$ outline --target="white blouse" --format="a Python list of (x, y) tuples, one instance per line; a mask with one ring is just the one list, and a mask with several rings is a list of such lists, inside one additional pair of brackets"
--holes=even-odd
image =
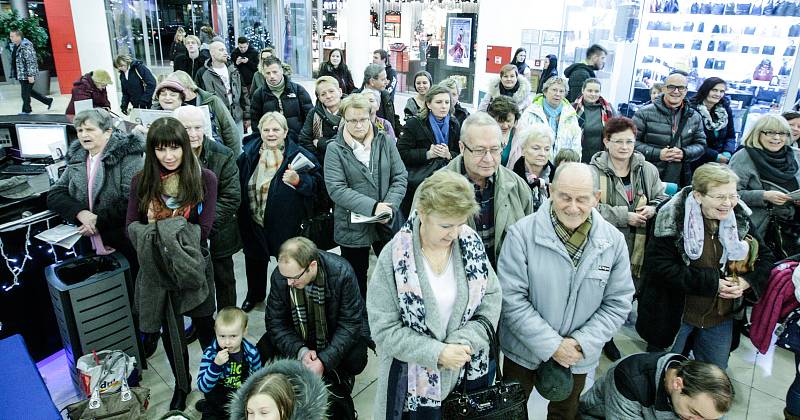
[(451, 252), (446, 268), (442, 273), (437, 275), (433, 270), (428, 261), (427, 258), (423, 257), (425, 271), (438, 306), (443, 331), (446, 330), (448, 322), (452, 315), (457, 293), (457, 287), (453, 261), (453, 252)]

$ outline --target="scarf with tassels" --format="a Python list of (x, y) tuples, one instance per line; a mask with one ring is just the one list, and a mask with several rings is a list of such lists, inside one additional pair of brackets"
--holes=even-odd
[[(418, 274), (414, 246), (414, 236), (419, 234), (413, 231), (419, 227), (417, 213), (414, 209), (406, 223), (396, 235), (391, 250), (393, 270), (397, 289), (401, 323), (405, 327), (410, 328), (420, 334), (435, 337), (426, 324), (426, 308)], [(404, 406), (402, 410), (411, 413), (411, 418), (427, 419), (439, 417), (442, 400), (447, 396), (442, 391), (440, 369), (436, 366), (430, 367), (411, 362), (405, 363), (394, 359), (393, 366), (401, 365), (400, 383), (395, 387), (389, 387), (388, 401), (403, 401)], [(490, 264), (480, 236), (468, 226), (463, 225), (460, 230), (458, 240), (469, 290), (467, 306), (458, 328), (463, 327), (477, 311), (487, 290)], [(473, 349), (472, 358), (468, 365), (467, 379), (471, 381), (483, 378), (488, 372), (488, 351), (484, 349)], [(394, 396), (395, 392), (405, 394)]]
[[(684, 251), (691, 260), (696, 260), (700, 258), (703, 250), (704, 236), (704, 225), (702, 212), (700, 204), (690, 192), (686, 198), (684, 222)], [(723, 269), (728, 261), (740, 261), (747, 258), (750, 248), (747, 242), (739, 239), (736, 218), (732, 209), (728, 216), (719, 222), (719, 239), (723, 247), (723, 252), (719, 262)]]
[(301, 291), (293, 287), (289, 287), (289, 291), (291, 303), (292, 320), (296, 331), (302, 338), (304, 343), (308, 345), (309, 331), (309, 322), (308, 312), (310, 307), (313, 317), (315, 335), (314, 350), (318, 352), (324, 350), (328, 344), (328, 340), (327, 336), (328, 332), (326, 319), (325, 302), (325, 276), (324, 271), (318, 261), (318, 273), (314, 281), (305, 286)]
[[(613, 117), (613, 108), (604, 98), (600, 97), (597, 102), (601, 107), (601, 118), (603, 127), (609, 119)], [(584, 123), (584, 118), (585, 106), (583, 96), (580, 96), (572, 105), (576, 111), (580, 127), (583, 127)]]

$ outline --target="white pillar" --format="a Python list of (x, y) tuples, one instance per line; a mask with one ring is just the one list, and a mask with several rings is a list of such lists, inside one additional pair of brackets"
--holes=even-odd
[(369, 43), (371, 31), (370, 24), (370, 0), (348, 0), (340, 12), (338, 17), (339, 22), (346, 21), (344, 27), (341, 28), (340, 35), (346, 46), (347, 64), (351, 71), (356, 86), (360, 87), (363, 80), (363, 72), (367, 65), (371, 63), (372, 51), (370, 50)]
[(72, 15), (81, 69), (81, 74), (100, 69), (106, 70), (111, 75), (114, 85), (107, 87), (108, 96), (113, 112), (120, 113), (117, 90), (119, 81), (117, 76), (117, 72), (114, 68), (105, 8), (104, 0), (71, 0)]

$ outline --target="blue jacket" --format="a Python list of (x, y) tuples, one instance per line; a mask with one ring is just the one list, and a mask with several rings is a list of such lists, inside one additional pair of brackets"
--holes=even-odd
[(119, 71), (120, 84), (122, 92), (122, 96), (120, 108), (126, 111), (129, 104), (136, 108), (150, 109), (156, 86), (156, 80), (151, 71), (139, 60), (134, 60), (130, 65), (127, 77), (123, 72)]
[[(205, 349), (200, 365), (197, 382), (198, 389), (204, 393), (210, 393), (220, 380), (230, 376), (230, 361), (222, 366), (218, 366), (213, 362), (220, 349), (219, 345), (215, 339), (209, 347)], [(242, 339), (242, 350), (245, 354), (248, 371), (246, 375), (242, 371), (243, 380), (262, 368), (262, 363), (260, 354), (255, 345), (251, 344), (247, 339)]]

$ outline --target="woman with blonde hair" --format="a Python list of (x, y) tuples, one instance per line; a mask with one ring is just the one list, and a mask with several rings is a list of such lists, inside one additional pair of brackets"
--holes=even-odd
[(74, 82), (71, 93), (71, 98), (66, 111), (66, 115), (74, 115), (75, 111), (74, 102), (84, 100), (92, 100), (92, 108), (103, 108), (107, 110), (111, 108), (106, 87), (113, 84), (113, 80), (108, 72), (102, 69), (98, 69), (83, 75), (80, 79)]
[[(464, 367), (468, 368), (467, 388), (490, 384), (489, 340), (479, 318), (483, 318), (493, 326), (497, 325), (501, 307), (501, 291), (480, 237), (467, 223), (479, 210), (473, 187), (466, 177), (451, 171), (438, 171), (424, 181), (417, 192), (417, 203), (408, 220), (380, 254), (371, 278), (367, 306), (372, 336), (376, 343), (379, 362), (374, 418), (441, 418), (441, 403), (453, 391)], [(417, 387), (421, 383), (429, 384), (426, 388)]]
[(556, 76), (549, 79), (543, 84), (543, 92), (535, 97), (531, 105), (522, 114), (518, 127), (522, 129), (538, 125), (548, 126), (552, 131), (554, 139), (551, 156), (556, 156), (561, 149), (572, 149), (580, 156), (582, 148), (581, 142), (582, 132), (576, 111), (566, 98), (568, 84), (566, 79)]
[(171, 65), (175, 64), (174, 63), (175, 57), (181, 54), (185, 54), (188, 52), (184, 44), (184, 39), (186, 36), (186, 30), (182, 27), (178, 27), (174, 36), (172, 44), (170, 50), (170, 55)]
[(485, 111), (493, 100), (501, 95), (511, 97), (517, 105), (520, 112), (524, 111), (532, 102), (534, 95), (531, 90), (530, 82), (524, 77), (519, 77), (517, 66), (512, 64), (507, 64), (502, 67), (498, 78), (492, 80), (489, 85), (487, 93), (479, 105), (479, 110)]
[(756, 121), (743, 139), (743, 148), (734, 154), (729, 162), (730, 168), (739, 176), (738, 188), (742, 201), (753, 211), (750, 217), (758, 233), (771, 247), (777, 258), (783, 258), (799, 253), (798, 236), (800, 229), (800, 214), (797, 210), (798, 201), (793, 200), (788, 194), (800, 188), (800, 151), (789, 146), (791, 135), (791, 129), (787, 121), (778, 114), (765, 114)]
[[(272, 256), (276, 256), (281, 245), (288, 239), (296, 236), (308, 205), (312, 203), (322, 183), (320, 165), (314, 154), (292, 141), (287, 141), (289, 130), (287, 120), (280, 112), (268, 112), (261, 117), (258, 124), (258, 131), (245, 138), (245, 146), (237, 161), (241, 191), (241, 202), (238, 219), (244, 250), (248, 291), (241, 308), (246, 312), (251, 311), (254, 306), (266, 298), (269, 260)], [(290, 164), (300, 153), (312, 163), (313, 167), (295, 171)]]

